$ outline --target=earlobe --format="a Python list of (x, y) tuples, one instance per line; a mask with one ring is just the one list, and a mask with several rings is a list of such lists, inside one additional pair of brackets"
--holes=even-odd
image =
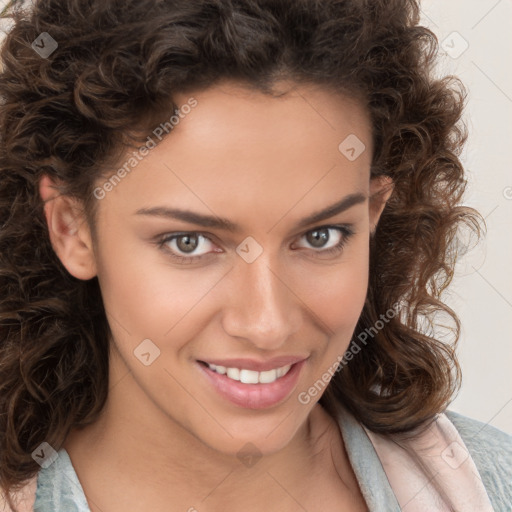
[(389, 176), (378, 176), (370, 179), (370, 204), (369, 208), (370, 218), (370, 231), (373, 236), (376, 229), (378, 222), (387, 202), (391, 195), (394, 189), (394, 184), (392, 180)]
[(93, 278), (97, 273), (90, 231), (79, 202), (74, 198), (60, 194), (56, 185), (47, 175), (42, 175), (39, 184), (39, 190), (40, 196), (44, 203), (44, 212), (51, 243), (55, 252), (69, 273), (78, 279), (87, 280)]

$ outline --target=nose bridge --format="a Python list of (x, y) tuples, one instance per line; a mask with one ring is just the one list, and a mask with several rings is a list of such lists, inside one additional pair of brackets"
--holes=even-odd
[(300, 319), (300, 311), (293, 294), (286, 285), (286, 277), (270, 256), (268, 252), (264, 251), (260, 256), (250, 263), (241, 258), (235, 263), (236, 267), (232, 276), (232, 282), (230, 306), (225, 318), (225, 329), (232, 336), (244, 337), (263, 348), (277, 347), (299, 329)]

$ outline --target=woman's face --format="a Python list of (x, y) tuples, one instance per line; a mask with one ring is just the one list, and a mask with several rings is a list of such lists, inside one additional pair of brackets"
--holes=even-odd
[[(271, 453), (287, 445), (304, 422), (321, 394), (305, 400), (308, 391), (340, 358), (347, 349), (365, 300), (368, 280), (369, 236), (382, 209), (369, 201), (369, 194), (377, 191), (379, 183), (369, 181), (369, 171), (372, 151), (369, 119), (359, 105), (315, 87), (298, 87), (280, 99), (247, 90), (226, 82), (198, 94), (176, 96), (176, 104), (184, 107), (171, 135), (138, 156), (127, 155), (125, 169), (111, 187), (98, 180), (98, 236), (93, 258), (115, 346), (111, 362), (119, 379), (130, 371), (138, 390), (129, 400), (137, 411), (132, 421), (155, 425), (163, 418), (173, 421), (213, 449), (234, 455), (249, 441), (263, 453)], [(295, 363), (281, 378), (273, 370)], [(158, 142), (163, 127), (156, 127), (151, 140)], [(215, 362), (221, 367), (217, 373), (205, 364)]]

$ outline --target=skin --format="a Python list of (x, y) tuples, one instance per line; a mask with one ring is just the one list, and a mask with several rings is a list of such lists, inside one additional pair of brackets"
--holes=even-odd
[[(307, 390), (346, 351), (364, 303), (368, 282), (369, 238), (393, 189), (388, 178), (370, 180), (371, 126), (367, 112), (357, 102), (318, 87), (297, 85), (283, 97), (275, 98), (248, 90), (235, 83), (225, 82), (192, 95), (177, 95), (174, 101), (181, 106), (192, 96), (199, 102), (183, 120), (99, 202), (97, 239), (93, 239), (77, 200), (57, 194), (55, 186), (46, 176), (39, 183), (52, 244), (67, 271), (79, 279), (98, 277), (112, 333), (109, 398), (99, 421), (83, 430), (71, 432), (65, 444), (93, 512), (163, 510), (199, 511), (272, 510), (339, 510), (342, 503), (350, 510), (366, 510), (337, 425), (313, 398), (307, 405), (298, 401), (298, 393)], [(196, 360), (222, 357), (266, 359), (280, 355), (300, 355), (308, 358), (295, 389), (287, 400), (269, 409), (256, 410), (239, 407), (221, 398), (196, 369)], [(181, 221), (134, 214), (138, 209), (158, 206), (176, 207), (226, 218), (242, 226), (238, 234)], [(168, 253), (152, 240), (177, 232), (200, 233), (194, 255), (208, 254), (195, 262), (178, 263), (169, 253), (191, 257), (174, 242), (167, 242)], [(354, 193), (363, 193), (366, 200), (328, 219), (297, 229), (298, 221)], [(308, 233), (331, 224), (351, 224), (354, 231), (339, 254), (321, 255), (345, 235), (335, 230), (328, 231), (330, 239), (317, 247)], [(356, 134), (367, 148), (352, 162), (337, 147), (349, 134)], [(161, 354), (147, 367), (133, 353), (143, 339), (151, 339)], [(264, 250), (250, 265), (237, 253), (236, 248), (250, 235)], [(241, 463), (236, 453), (250, 441), (263, 457), (250, 468)]]

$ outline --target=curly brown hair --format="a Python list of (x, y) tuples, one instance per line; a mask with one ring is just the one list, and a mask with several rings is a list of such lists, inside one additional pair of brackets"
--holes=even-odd
[[(386, 322), (356, 359), (335, 375), (319, 402), (331, 411), (340, 402), (369, 430), (383, 434), (414, 433), (446, 408), (460, 386), (461, 376), (455, 350), (461, 328), (456, 313), (440, 300), (443, 291), (452, 279), (456, 260), (467, 247), (457, 234), (462, 225), (480, 236), (483, 220), (476, 210), (460, 205), (466, 184), (463, 167), (458, 157), (468, 135), (461, 118), (466, 97), (465, 88), (455, 76), (434, 77), (439, 44), (434, 33), (419, 24), (420, 8), (416, 0), (185, 0), (169, 2), (154, 0), (37, 0), (32, 8), (12, 8), (8, 14), (13, 23), (2, 44), (0, 82), (0, 414), (0, 484), (7, 492), (37, 473), (39, 467), (30, 454), (43, 440), (59, 450), (71, 428), (87, 425), (97, 420), (108, 395), (108, 353), (110, 332), (97, 279), (82, 281), (68, 274), (52, 247), (37, 184), (44, 173), (61, 185), (60, 192), (82, 200), (92, 231), (95, 223), (94, 183), (113, 167), (127, 149), (145, 140), (150, 130), (175, 110), (174, 93), (205, 89), (226, 78), (270, 95), (277, 80), (320, 85), (359, 99), (370, 114), (374, 149), (370, 176), (390, 176), (395, 187), (370, 241), (370, 274), (367, 298), (352, 339), (376, 324), (383, 314), (399, 302), (402, 310)], [(424, 329), (424, 319), (433, 324), (437, 313), (447, 314), (453, 322), (451, 343)], [(42, 57), (31, 44), (44, 31), (59, 44), (53, 53)]]

